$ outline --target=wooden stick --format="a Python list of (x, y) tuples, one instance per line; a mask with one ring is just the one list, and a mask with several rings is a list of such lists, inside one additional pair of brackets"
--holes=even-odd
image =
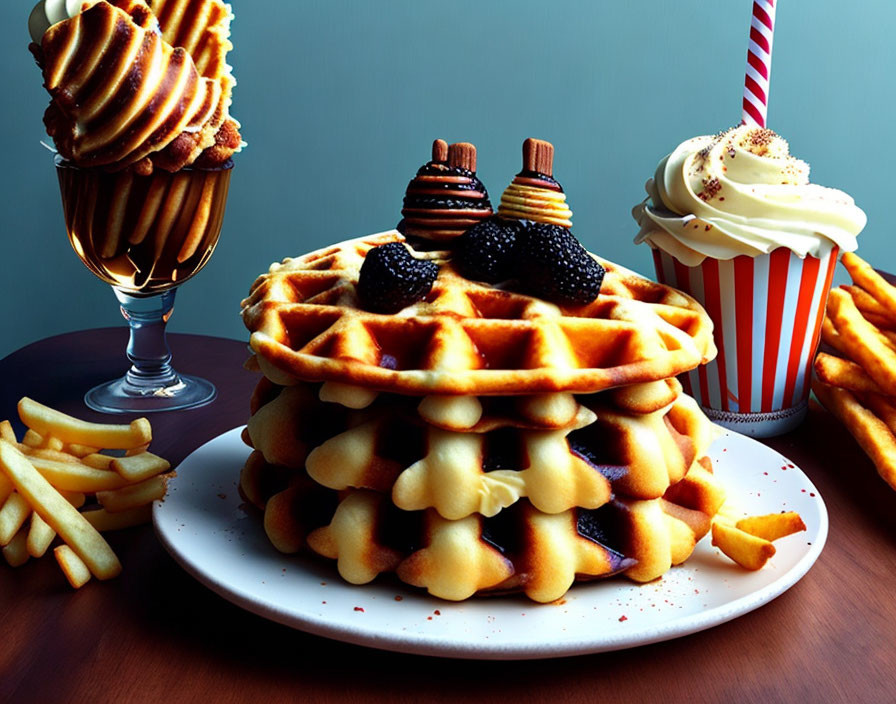
[(553, 145), (547, 141), (531, 138), (527, 138), (523, 144), (523, 170), (543, 174), (547, 176), (552, 176), (554, 149)]
[(448, 158), (448, 154), (449, 150), (447, 142), (441, 139), (437, 139), (433, 142), (432, 149), (432, 162), (439, 163), (445, 163)]
[(465, 169), (472, 172), (476, 172), (476, 147), (470, 143), (455, 143), (448, 146), (448, 163), (450, 167), (457, 167)]

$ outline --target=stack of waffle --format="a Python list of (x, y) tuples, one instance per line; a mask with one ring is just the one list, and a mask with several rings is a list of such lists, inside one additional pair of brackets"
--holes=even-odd
[(392, 315), (367, 312), (359, 301), (356, 288), (362, 263), (371, 248), (405, 238), (395, 230), (342, 243), (274, 266), (256, 281), (243, 305), (243, 320), (251, 332), (252, 366), (262, 372), (244, 438), (253, 449), (240, 478), (243, 497), (263, 511), (265, 531), (276, 548), (286, 553), (309, 551), (335, 560), (343, 579), (361, 585), (387, 572), (442, 599), (461, 600), (476, 594), (518, 591), (541, 603), (560, 598), (574, 582), (622, 573), (637, 581), (653, 580), (688, 557), (724, 499), (706, 454), (716, 430), (673, 377), (711, 359), (715, 352), (710, 321), (694, 299), (599, 259), (606, 271), (600, 295), (590, 304), (568, 309), (527, 295), (460, 277), (444, 250), (414, 254), (441, 263), (435, 284), (423, 299)]

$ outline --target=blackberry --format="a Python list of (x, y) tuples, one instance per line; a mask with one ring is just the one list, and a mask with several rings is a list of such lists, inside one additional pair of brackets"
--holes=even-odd
[(594, 260), (570, 231), (560, 226), (541, 223), (532, 223), (519, 234), (513, 256), (513, 270), (523, 291), (560, 305), (574, 306), (587, 304), (594, 300), (599, 293), (605, 272), (602, 266)]
[(361, 304), (369, 311), (388, 314), (395, 313), (425, 297), (430, 290), (438, 274), (438, 266), (433, 262), (415, 259), (404, 244), (397, 242), (392, 242), (371, 249), (367, 254), (361, 268), (357, 287), (357, 291)]
[(459, 273), (467, 279), (496, 283), (513, 278), (513, 258), (512, 253), (519, 233), (523, 227), (519, 221), (493, 217), (477, 223), (457, 239), (454, 244), (454, 263)]

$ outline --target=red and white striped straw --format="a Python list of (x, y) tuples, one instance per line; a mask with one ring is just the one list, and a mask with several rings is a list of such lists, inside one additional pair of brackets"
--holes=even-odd
[(766, 127), (768, 99), (776, 0), (754, 0), (753, 4), (746, 69), (742, 120), (743, 124)]

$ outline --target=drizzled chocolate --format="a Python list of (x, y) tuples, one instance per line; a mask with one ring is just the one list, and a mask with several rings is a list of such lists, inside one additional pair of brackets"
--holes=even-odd
[(396, 228), (406, 237), (435, 241), (446, 241), (459, 236), (472, 226), (493, 214), (487, 191), (476, 175), (476, 148), (470, 143), (457, 143), (449, 146), (444, 140), (435, 140), (432, 149), (432, 160), (419, 169), (414, 179), (408, 184), (402, 210), (403, 218)]
[(528, 138), (523, 144), (523, 159), (522, 170), (518, 173), (502, 195), (497, 214), (508, 219), (519, 219), (558, 225), (567, 228), (571, 228), (571, 211), (566, 203), (566, 198), (561, 186), (553, 176), (553, 161), (554, 149), (552, 144), (543, 140)]

